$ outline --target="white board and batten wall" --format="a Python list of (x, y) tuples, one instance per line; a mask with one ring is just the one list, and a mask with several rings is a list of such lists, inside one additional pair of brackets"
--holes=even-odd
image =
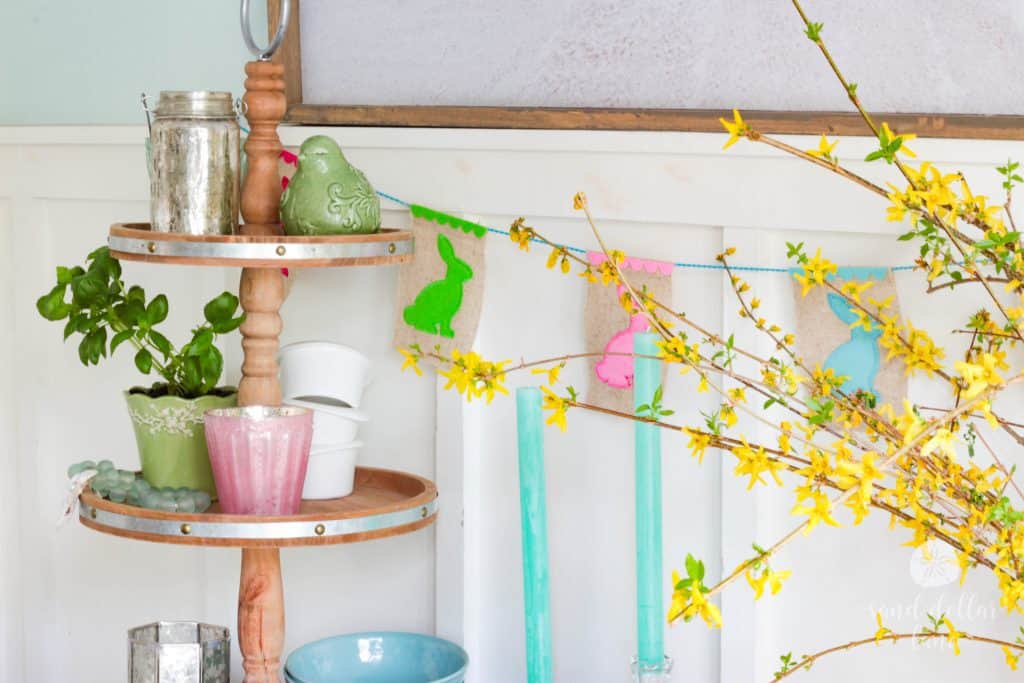
[[(0, 346), (7, 360), (0, 369), (0, 675), (5, 681), (110, 681), (123, 677), (125, 629), (158, 618), (193, 618), (234, 626), (238, 551), (143, 544), (101, 535), (74, 524), (54, 530), (67, 465), (80, 459), (108, 457), (127, 467), (134, 462), (134, 442), (119, 392), (139, 379), (128, 356), (119, 356), (98, 369), (80, 367), (73, 347), (61, 345), (59, 327), (38, 318), (33, 300), (51, 284), (54, 265), (75, 263), (103, 239), (110, 222), (148, 218), (142, 127), (0, 127)], [(908, 264), (913, 256), (884, 217), (884, 202), (822, 171), (748, 143), (722, 153), (722, 135), (480, 130), (284, 129), (288, 145), (316, 132), (333, 135), (380, 190), (502, 228), (519, 214), (556, 240), (587, 247), (594, 244), (570, 199), (584, 189), (609, 242), (635, 255), (708, 264), (725, 245), (738, 246), (737, 264), (784, 266), (784, 241), (803, 241), (850, 265)], [(516, 683), (525, 680), (514, 401), (503, 396), (489, 406), (462, 403), (436, 379), (399, 373), (399, 357), (390, 348), (397, 268), (293, 271), (282, 340), (332, 339), (359, 347), (375, 361), (363, 463), (405, 469), (436, 479), (443, 499), (438, 527), (407, 536), (348, 546), (286, 550), (283, 554), (288, 619), (287, 650), (320, 636), (366, 629), (404, 629), (441, 634), (465, 644), (472, 657), (471, 682)], [(674, 626), (666, 639), (680, 681), (728, 683), (769, 680), (782, 652), (801, 653), (872, 634), (879, 609), (892, 628), (913, 629), (928, 611), (948, 611), (962, 630), (1009, 635), (1017, 628), (998, 611), (996, 587), (980, 574), (965, 585), (925, 588), (914, 582), (904, 534), (886, 532), (886, 520), (876, 514), (858, 528), (822, 531), (792, 544), (776, 561), (795, 574), (780, 595), (754, 604), (745, 585), (724, 593), (725, 631), (710, 631), (698, 623)], [(567, 683), (625, 681), (634, 645), (632, 429), (625, 423), (571, 410), (569, 432), (546, 431), (549, 520), (556, 681)], [(682, 435), (664, 434), (665, 576), (690, 552), (704, 559), (711, 581), (746, 558), (752, 542), (767, 543), (792, 527), (789, 495), (769, 488), (748, 494), (731, 473), (730, 459), (709, 453), (702, 466), (688, 455)], [(487, 358), (529, 359), (583, 350), (583, 280), (546, 270), (541, 249), (525, 255), (499, 234), (488, 238), (485, 304), (476, 347)], [(887, 646), (819, 663), (804, 681), (1013, 680), (999, 652), (966, 645), (962, 657)], [(181, 338), (205, 299), (238, 283), (235, 270), (125, 264), (126, 277), (171, 297), (171, 336)], [(715, 331), (753, 340), (716, 271), (683, 269), (673, 275), (674, 303)], [(998, 195), (998, 178), (989, 168), (1023, 152), (1021, 143), (926, 140), (914, 146), (921, 156), (963, 170), (979, 189)], [(935, 305), (923, 295), (917, 275), (896, 276), (902, 307), (919, 326), (948, 329), (979, 301), (966, 290)], [(790, 283), (778, 274), (751, 274), (767, 315), (787, 327), (794, 320)], [(692, 379), (669, 373), (665, 399), (681, 422), (695, 423), (712, 399), (693, 393)], [(870, 143), (850, 138), (838, 150), (843, 159), (862, 159)], [(238, 380), (239, 350), (234, 336), (225, 341), (231, 380)], [(915, 380), (911, 398), (935, 401), (933, 386)], [(566, 380), (581, 389), (588, 381), (581, 365), (565, 370)], [(386, 224), (403, 227), (408, 216), (387, 204)], [(536, 376), (516, 375), (512, 386), (535, 382)]]

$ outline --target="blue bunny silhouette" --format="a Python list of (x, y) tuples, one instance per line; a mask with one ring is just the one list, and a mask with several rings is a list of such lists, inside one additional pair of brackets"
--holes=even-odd
[[(873, 384), (880, 367), (880, 354), (877, 342), (883, 331), (874, 324), (869, 332), (861, 327), (851, 329), (851, 339), (834, 349), (825, 360), (825, 368), (832, 368), (837, 376), (847, 377), (841, 388), (844, 393), (852, 394), (859, 390), (877, 395)], [(847, 301), (837, 294), (829, 293), (827, 297), (830, 309), (841, 321), (848, 325), (852, 324), (858, 320)]]

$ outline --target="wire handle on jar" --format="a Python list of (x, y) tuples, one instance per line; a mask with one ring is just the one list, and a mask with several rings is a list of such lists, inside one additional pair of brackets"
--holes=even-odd
[(279, 21), (276, 33), (267, 48), (263, 49), (256, 44), (251, 33), (250, 24), (250, 5), (249, 0), (241, 0), (241, 10), (240, 15), (243, 40), (251, 53), (260, 61), (268, 61), (281, 45), (287, 28), (290, 12), (290, 0), (281, 0)]
[(152, 126), (151, 115), (155, 110), (155, 108), (151, 108), (148, 101), (155, 96), (148, 95), (143, 91), (140, 96), (140, 101), (146, 117), (147, 127), (150, 133), (152, 132)]

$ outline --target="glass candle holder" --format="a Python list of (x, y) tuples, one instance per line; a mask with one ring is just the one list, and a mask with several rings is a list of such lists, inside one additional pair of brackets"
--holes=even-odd
[(635, 683), (667, 683), (671, 678), (670, 674), (671, 672), (673, 661), (671, 657), (665, 656), (662, 662), (654, 664), (641, 663), (637, 657), (631, 658), (631, 668), (632, 676), (631, 680)]
[(230, 632), (227, 628), (194, 622), (166, 622), (162, 621), (130, 629), (128, 633), (129, 656), (128, 667), (130, 683), (229, 683), (230, 667)]
[(258, 406), (208, 410), (205, 414), (205, 431), (215, 483), (222, 511), (229, 514), (264, 515), (291, 515), (298, 513), (308, 462), (312, 435), (313, 413), (309, 409), (290, 406), (272, 407)]

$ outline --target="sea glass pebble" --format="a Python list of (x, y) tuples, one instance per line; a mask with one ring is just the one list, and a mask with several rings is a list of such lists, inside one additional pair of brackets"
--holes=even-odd
[(111, 460), (102, 460), (98, 462), (88, 460), (70, 465), (67, 470), (68, 477), (72, 478), (83, 471), (92, 469), (98, 471), (89, 483), (93, 492), (114, 502), (170, 512), (205, 512), (212, 503), (210, 495), (204, 491), (194, 490), (187, 487), (168, 487), (154, 488), (144, 479), (133, 471), (116, 468)]

